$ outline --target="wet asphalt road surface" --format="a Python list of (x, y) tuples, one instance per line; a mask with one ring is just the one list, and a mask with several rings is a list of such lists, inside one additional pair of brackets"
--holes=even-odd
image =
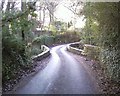
[(66, 52), (66, 45), (58, 45), (60, 46), (53, 47), (51, 50), (51, 57), (49, 62), (47, 65), (47, 67), (41, 71), (39, 71), (36, 75), (32, 77), (32, 79), (23, 86), (19, 86), (12, 94), (96, 94), (98, 93), (97, 88), (94, 81), (93, 81), (91, 77), (88, 73), (88, 71), (84, 68), (80, 62), (76, 61), (76, 58), (75, 60), (67, 50)]

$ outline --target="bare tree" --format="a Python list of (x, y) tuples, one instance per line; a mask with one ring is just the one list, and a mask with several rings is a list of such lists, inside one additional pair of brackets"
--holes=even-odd
[(43, 11), (43, 27), (45, 23), (45, 14), (46, 8), (44, 6)]
[(75, 1), (71, 0), (69, 1), (71, 1), (68, 6), (68, 3), (67, 5), (63, 4), (64, 8), (65, 7), (76, 15), (79, 16), (81, 15), (82, 10), (84, 3), (82, 1), (78, 0), (73, 0)]
[(6, 12), (9, 11), (10, 11), (10, 3), (12, 2), (7, 2)]
[(64, 3), (63, 6), (65, 7), (73, 13), (74, 15), (73, 20), (74, 18), (73, 23), (74, 28), (75, 30), (76, 18), (77, 17), (83, 16), (82, 15), (82, 10), (84, 3), (82, 1), (78, 0), (73, 0), (75, 1), (71, 0), (70, 1), (69, 5), (67, 4), (65, 5)]
[(0, 2), (0, 9), (2, 10), (4, 8), (5, 0), (2, 0), (1, 4)]
[(13, 0), (12, 0), (10, 9), (13, 10), (15, 6), (16, 2)]
[(60, 2), (46, 2), (47, 8), (49, 12), (50, 22), (51, 25), (54, 21), (54, 14), (55, 10), (59, 3)]
[[(54, 12), (55, 12), (56, 7), (58, 6), (59, 2), (53, 2), (53, 1), (43, 0), (43, 2), (42, 1), (39, 1), (39, 6), (36, 7), (39, 7), (39, 18), (41, 23), (41, 26), (40, 26), (41, 30), (43, 29), (45, 23), (45, 19), (47, 15), (49, 15), (49, 19), (50, 19), (49, 26), (50, 26), (50, 24), (52, 24), (54, 22), (54, 19), (55, 19)], [(47, 12), (48, 11), (48, 13)], [(48, 13), (50, 13), (48, 14)], [(47, 13), (47, 14), (46, 13)], [(48, 29), (49, 29), (49, 28)]]

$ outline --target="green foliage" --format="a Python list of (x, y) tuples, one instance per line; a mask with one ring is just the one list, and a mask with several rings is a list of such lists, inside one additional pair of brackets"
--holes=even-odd
[(50, 26), (50, 30), (52, 31), (52, 35), (56, 35), (57, 34), (57, 30), (55, 26), (51, 25)]
[(109, 76), (110, 76), (110, 78), (115, 80), (118, 81), (120, 76), (119, 71), (120, 73), (120, 65), (119, 67), (120, 61), (120, 55), (119, 54), (120, 50), (116, 50), (102, 49), (100, 55), (100, 60), (102, 60), (102, 64), (104, 64), (102, 66), (106, 68)]
[(50, 45), (54, 43), (54, 36), (42, 35), (33, 39), (33, 43), (36, 43), (40, 45)]
[(6, 48), (14, 49), (15, 51), (19, 51), (24, 49), (25, 45), (24, 47), (23, 43), (19, 37), (13, 35), (11, 36), (6, 36), (6, 38), (3, 38), (3, 49)]
[(50, 25), (50, 30), (52, 31), (52, 35), (56, 35), (60, 33), (58, 32), (66, 31), (67, 27), (67, 23), (60, 21), (54, 21), (52, 25)]
[(118, 31), (119, 19), (119, 3), (117, 2), (95, 2), (97, 3), (91, 2), (87, 2), (84, 7), (83, 12), (84, 16), (85, 14), (86, 22), (86, 26), (84, 28), (82, 34), (81, 32), (82, 38), (85, 43), (92, 44), (100, 46), (102, 50), (101, 51), (99, 55), (100, 60), (102, 65), (106, 70), (106, 74), (107, 72), (111, 78), (111, 79), (118, 80), (119, 80), (120, 68), (120, 64), (119, 66), (120, 61), (119, 59), (120, 55), (117, 53), (120, 53), (119, 47), (120, 45), (119, 41), (120, 39), (120, 35), (118, 35), (119, 29)]
[(87, 44), (98, 45), (99, 39), (99, 33), (98, 29), (99, 29), (97, 22), (93, 21), (95, 22), (91, 21), (92, 22), (89, 24), (91, 24), (91, 28), (88, 23), (89, 22), (90, 22), (89, 20), (86, 20), (86, 25), (82, 30), (81, 34), (81, 38), (83, 41), (83, 42)]
[(43, 52), (42, 51), (40, 48), (35, 47), (33, 48), (32, 48), (31, 52), (31, 56), (37, 55)]
[[(69, 32), (63, 32), (55, 36), (55, 42), (59, 43), (57, 44), (67, 43), (76, 42), (80, 41), (80, 37), (78, 33), (77, 35), (77, 32), (73, 32), (67, 31)], [(69, 37), (69, 38), (68, 39), (68, 37)]]
[(15, 72), (18, 72), (16, 71), (22, 67), (20, 66), (25, 66), (25, 62), (27, 66), (26, 58), (27, 60), (27, 57), (25, 57), (25, 53), (23, 53), (24, 47), (26, 45), (23, 45), (22, 41), (17, 38), (14, 36), (10, 36), (7, 38), (3, 38), (2, 45), (3, 46), (2, 49), (2, 56), (3, 56), (2, 60), (3, 70), (2, 69), (3, 74), (3, 78), (1, 78), (5, 81), (2, 83), (9, 81), (7, 80), (11, 80), (17, 77), (14, 76), (16, 76)]
[[(34, 28), (34, 24), (33, 20), (28, 20), (28, 16), (29, 14), (33, 17), (37, 16), (36, 15), (31, 9), (27, 8), (25, 10), (27, 11), (23, 12), (22, 12), (18, 10), (11, 10), (3, 12), (2, 13), (2, 58), (2, 69), (3, 89), (7, 86), (6, 83), (8, 83), (13, 80), (17, 78), (18, 78), (19, 75), (17, 74), (20, 74), (28, 69), (32, 66), (30, 62), (29, 63), (30, 59), (28, 52), (27, 54), (28, 50), (26, 47), (28, 42), (29, 44), (30, 40), (34, 38), (32, 32), (31, 33), (33, 26)], [(23, 36), (24, 34), (24, 39), (23, 41)], [(23, 33), (22, 32), (23, 30)]]
[(45, 45), (48, 45), (49, 46), (53, 44), (54, 42), (54, 38), (56, 37), (52, 36), (46, 36), (45, 41)]
[[(81, 40), (80, 39), (79, 33), (78, 35), (76, 32), (63, 32), (61, 33), (60, 33), (56, 35), (42, 35), (33, 39), (33, 42), (32, 40), (33, 45), (45, 45), (49, 46), (53, 44), (60, 44), (74, 42)], [(69, 37), (71, 38), (68, 38)]]

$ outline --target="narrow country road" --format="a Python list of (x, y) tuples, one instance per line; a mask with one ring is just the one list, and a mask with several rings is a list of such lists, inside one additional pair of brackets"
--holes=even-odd
[(58, 45), (60, 46), (53, 47), (51, 50), (51, 55), (52, 55), (48, 64), (47, 63), (47, 67), (41, 71), (40, 71), (33, 77), (32, 78), (28, 83), (23, 86), (19, 86), (19, 88), (17, 88), (15, 92), (12, 93), (17, 94), (94, 94), (98, 93), (97, 88), (95, 85), (95, 83), (91, 78), (91, 77), (88, 73), (86, 69), (82, 66), (82, 64), (72, 57), (69, 52), (66, 51), (66, 45)]

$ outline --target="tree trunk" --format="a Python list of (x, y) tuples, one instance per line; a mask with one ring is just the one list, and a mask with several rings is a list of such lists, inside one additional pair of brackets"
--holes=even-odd
[(45, 7), (43, 10), (43, 26), (41, 27), (44, 27), (45, 19)]
[[(21, 28), (22, 40), (25, 41), (25, 34), (23, 26), (21, 26)], [(22, 2), (21, 5), (21, 11), (23, 12), (26, 8), (26, 2)]]
[[(6, 33), (7, 31), (9, 36), (10, 35), (9, 24), (9, 22), (5, 22), (6, 24), (5, 23), (6, 27), (5, 25), (6, 29)], [(4, 12), (9, 13), (10, 11), (10, 2), (7, 2), (7, 4), (6, 11)]]

